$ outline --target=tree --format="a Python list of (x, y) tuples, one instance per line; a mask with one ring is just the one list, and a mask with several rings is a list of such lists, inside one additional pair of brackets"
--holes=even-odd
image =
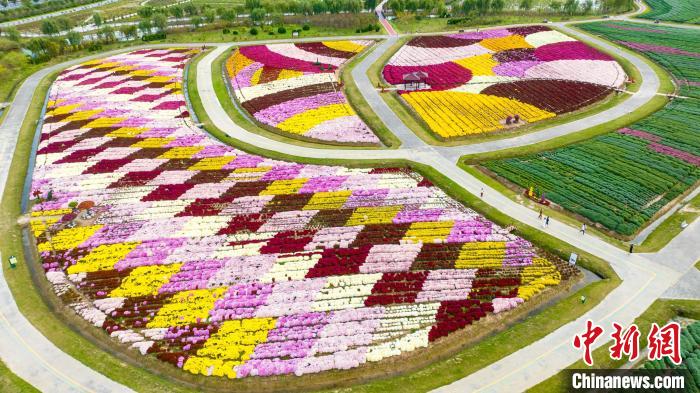
[(265, 19), (267, 12), (265, 8), (254, 8), (250, 13), (250, 19), (254, 22), (259, 22)]
[(166, 16), (160, 13), (158, 13), (152, 18), (153, 26), (160, 32), (165, 32), (168, 26), (168, 21)]
[(232, 23), (236, 21), (237, 15), (236, 11), (233, 9), (226, 9), (228, 10), (224, 10), (220, 15), (220, 18), (225, 21), (229, 23)]
[(372, 10), (372, 11), (376, 8), (377, 4), (377, 1), (375, 0), (366, 0), (364, 1), (365, 9)]
[(178, 19), (183, 17), (184, 15), (184, 11), (182, 7), (178, 5), (176, 5), (169, 8), (169, 11), (173, 17), (178, 18)]
[(554, 12), (560, 12), (562, 3), (558, 1), (553, 1), (549, 4), (549, 8)]
[(349, 0), (347, 4), (347, 11), (348, 11), (354, 14), (358, 14), (362, 11), (363, 5), (362, 0)]
[(578, 0), (566, 0), (563, 7), (566, 14), (570, 15), (574, 15), (576, 12), (578, 8), (579, 4), (578, 5)]
[(105, 25), (98, 31), (98, 35), (102, 37), (103, 40), (108, 43), (114, 42), (116, 39), (115, 32), (113, 27), (109, 25)]
[(80, 45), (82, 41), (82, 36), (79, 32), (73, 31), (71, 31), (67, 33), (66, 38), (71, 46), (76, 47)]
[(154, 11), (152, 7), (148, 6), (145, 6), (138, 9), (137, 12), (138, 15), (143, 18), (149, 18), (154, 15), (153, 14)]
[(476, 9), (476, 4), (475, 0), (464, 0), (461, 5), (461, 10), (463, 14), (468, 15)]
[(199, 9), (193, 4), (191, 2), (184, 5), (184, 12), (189, 16), (193, 16), (198, 14), (199, 13)]
[(53, 35), (58, 33), (59, 32), (59, 28), (57, 22), (53, 19), (46, 19), (42, 21), (41, 26), (41, 32), (44, 34), (49, 35)]
[(207, 23), (213, 23), (216, 19), (216, 11), (213, 9), (207, 9), (204, 14), (204, 19), (205, 19)]
[(520, 10), (528, 11), (532, 9), (533, 5), (533, 0), (521, 0), (519, 7)]
[(193, 29), (196, 29), (201, 26), (202, 22), (202, 18), (198, 16), (193, 16), (190, 20), (191, 26), (192, 24)]
[(66, 31), (70, 30), (73, 26), (73, 24), (71, 20), (65, 17), (60, 17), (56, 19), (57, 26), (58, 24), (59, 31)]
[(97, 13), (97, 12), (92, 15), (92, 19), (95, 26), (100, 27), (103, 23), (103, 19), (101, 15), (101, 14)]
[(5, 29), (5, 32), (8, 38), (13, 41), (18, 42), (21, 38), (21, 36), (19, 32), (16, 27), (12, 26), (10, 26)]
[(321, 0), (314, 0), (311, 5), (314, 14), (322, 14), (327, 12), (327, 7), (325, 2)]
[(479, 15), (484, 15), (488, 13), (491, 7), (491, 0), (476, 0), (475, 4)]
[(585, 14), (587, 14), (591, 11), (593, 7), (593, 0), (587, 0), (583, 3), (582, 8), (582, 12)]
[(260, 0), (245, 0), (244, 6), (247, 10), (251, 11), (254, 9), (259, 8), (261, 7), (261, 3)]
[(139, 21), (138, 26), (138, 30), (140, 30), (144, 36), (151, 33), (152, 26), (151, 21), (149, 18), (144, 18)]
[(129, 40), (134, 39), (138, 37), (138, 30), (136, 25), (123, 25), (120, 30), (124, 37)]
[(494, 13), (499, 13), (502, 11), (505, 6), (504, 0), (492, 0), (491, 9)]

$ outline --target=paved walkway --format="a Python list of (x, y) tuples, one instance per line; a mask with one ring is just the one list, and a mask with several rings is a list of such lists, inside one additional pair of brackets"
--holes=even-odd
[[(443, 391), (518, 391), (523, 390), (554, 374), (580, 357), (570, 346), (571, 339), (581, 328), (583, 318), (592, 318), (598, 323), (608, 323), (613, 319), (624, 324), (630, 322), (666, 291), (674, 286), (700, 256), (700, 249), (696, 246), (700, 239), (700, 219), (693, 223), (666, 247), (656, 254), (628, 254), (598, 238), (580, 235), (577, 229), (552, 219), (546, 232), (574, 246), (590, 252), (608, 261), (623, 280), (622, 284), (579, 320), (563, 326), (541, 340), (473, 374), (438, 390)], [(402, 158), (430, 165), (472, 193), (476, 194), (485, 189), (484, 201), (517, 220), (535, 227), (539, 224), (536, 213), (490, 188), (456, 166), (454, 157), (449, 150), (435, 148), (425, 144), (413, 135), (402, 130), (406, 126), (392, 113), (381, 109), (382, 104), (371, 93), (378, 94), (373, 88), (361, 90), (369, 102), (377, 104), (377, 113), (405, 144), (398, 150), (366, 150), (318, 149), (293, 145), (269, 139), (241, 128), (230, 119), (216, 97), (212, 84), (211, 63), (223, 52), (230, 49), (233, 44), (215, 44), (216, 48), (199, 62), (197, 86), (203, 101), (208, 103), (204, 109), (217, 127), (236, 139), (272, 150), (294, 155), (318, 158), (383, 159)], [(107, 391), (123, 391), (128, 390), (72, 359), (49, 342), (33, 338), (29, 340), (0, 340), (0, 356), (16, 374), (43, 390), (55, 392), (92, 391), (95, 385), (106, 387)], [(10, 159), (16, 143), (17, 133), (31, 101), (31, 96), (41, 78), (52, 71), (86, 59), (82, 59), (45, 69), (33, 75), (24, 82), (0, 130), (0, 190), (4, 188)], [(23, 334), (31, 335), (29, 323), (17, 310), (4, 281), (4, 275), (0, 275), (0, 320), (6, 320), (13, 326), (20, 326)], [(637, 97), (653, 96), (658, 86), (652, 77), (644, 79), (639, 92), (625, 102)], [(366, 57), (356, 69), (366, 69), (385, 47), (380, 45), (375, 52)], [(50, 361), (19, 359), (17, 354), (36, 353)], [(528, 143), (523, 140), (510, 140), (510, 147)], [(245, 44), (266, 43), (272, 41), (258, 41)], [(358, 84), (365, 83), (359, 74)], [(636, 99), (640, 106), (645, 100)], [(567, 130), (575, 133), (574, 126)], [(91, 57), (109, 55), (102, 53)], [(543, 130), (545, 136), (553, 137)], [(52, 387), (45, 383), (56, 383)]]

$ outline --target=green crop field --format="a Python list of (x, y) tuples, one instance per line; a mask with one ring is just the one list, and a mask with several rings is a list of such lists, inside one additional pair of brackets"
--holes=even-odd
[[(487, 162), (482, 165), (499, 176), (523, 188), (536, 187), (538, 192), (544, 192), (547, 198), (565, 209), (622, 235), (631, 236), (669, 203), (687, 191), (700, 180), (700, 101), (700, 32), (688, 32), (682, 29), (650, 27), (638, 24), (601, 22), (581, 25), (583, 28), (634, 49), (647, 48), (643, 52), (659, 63), (671, 73), (681, 86), (681, 93), (690, 98), (678, 98), (670, 102), (665, 108), (627, 128), (589, 140), (546, 152), (520, 157)], [(650, 31), (656, 29), (671, 34)]]
[(700, 8), (695, 0), (645, 0), (650, 9), (651, 10), (638, 17), (648, 19), (660, 19), (658, 20), (686, 23), (692, 23), (696, 24), (700, 23)]

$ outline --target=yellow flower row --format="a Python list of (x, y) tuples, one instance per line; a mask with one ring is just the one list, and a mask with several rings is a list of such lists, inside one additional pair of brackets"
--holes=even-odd
[(93, 272), (112, 269), (116, 263), (122, 259), (141, 243), (139, 242), (128, 242), (126, 243), (104, 244), (95, 248), (86, 256), (81, 259), (74, 265), (68, 267), (67, 272), (70, 274)]
[(352, 193), (350, 190), (341, 190), (343, 191), (327, 192), (318, 192), (313, 195), (303, 209), (306, 210), (314, 210), (337, 209), (341, 209)]
[(558, 285), (561, 280), (561, 275), (560, 273), (553, 264), (544, 258), (534, 258), (532, 265), (524, 268), (521, 273), (521, 285), (518, 290), (518, 297), (522, 297), (526, 301), (542, 290), (547, 286), (551, 286)]
[(555, 116), (555, 114), (512, 99), (488, 95), (449, 91), (421, 91), (408, 93), (401, 95), (406, 101), (428, 124), (433, 131), (446, 138), (465, 135), (490, 132), (504, 128), (505, 118), (517, 114), (525, 121), (532, 122)]
[(207, 157), (200, 160), (192, 166), (187, 169), (189, 170), (197, 171), (204, 170), (220, 170), (226, 165), (235, 160), (236, 156), (220, 156), (216, 157)]
[(141, 266), (135, 268), (131, 272), (121, 283), (119, 287), (113, 290), (109, 295), (111, 297), (137, 297), (157, 294), (160, 287), (164, 284), (169, 281), (172, 275), (178, 272), (182, 264), (172, 264), (168, 265), (163, 265)]
[(513, 49), (517, 49), (532, 48), (532, 46), (527, 42), (523, 36), (517, 35), (505, 36), (507, 37), (489, 38), (485, 39), (479, 42), (480, 45), (485, 47), (496, 52), (508, 50)]
[(489, 53), (480, 55), (464, 58), (465, 59), (456, 60), (453, 62), (471, 71), (473, 76), (490, 76), (495, 75), (492, 69), (500, 63), (493, 59), (493, 55)]
[(287, 119), (276, 125), (276, 127), (284, 131), (296, 134), (304, 134), (321, 123), (340, 117), (354, 115), (355, 113), (348, 103), (341, 104), (332, 104), (313, 109), (294, 115)]
[(378, 224), (387, 224), (392, 223), (393, 219), (403, 207), (402, 205), (387, 205), (389, 206), (369, 207), (362, 207), (356, 208), (351, 216), (345, 224), (347, 226)]
[(173, 296), (170, 303), (166, 304), (160, 309), (155, 317), (147, 325), (148, 328), (160, 328), (185, 325), (195, 323), (199, 320), (206, 320), (209, 315), (209, 311), (214, 307), (215, 301), (223, 296), (227, 289), (226, 286), (214, 289), (209, 289), (193, 290), (180, 292)]
[(225, 376), (235, 379), (236, 375), (234, 367), (249, 360), (254, 350), (257, 345), (266, 342), (269, 331), (275, 327), (276, 320), (272, 318), (251, 318), (251, 319), (227, 321), (222, 323), (218, 331), (204, 343), (203, 347), (197, 351), (197, 356), (189, 357), (182, 368), (194, 374)]
[(74, 248), (78, 246), (86, 240), (102, 227), (102, 225), (95, 225), (91, 226), (68, 228), (62, 230), (53, 236), (52, 236), (50, 241), (43, 242), (38, 245), (39, 252), (58, 250), (65, 250)]
[(300, 179), (282, 180), (277, 180), (271, 183), (266, 189), (262, 191), (259, 195), (279, 195), (294, 194), (298, 192), (308, 180), (307, 178), (298, 178)]
[(72, 209), (68, 208), (64, 208), (62, 209), (47, 210), (39, 211), (33, 211), (31, 214), (32, 217), (51, 216), (61, 216), (72, 212)]
[(59, 221), (57, 218), (48, 218), (41, 220), (34, 220), (30, 221), (30, 226), (33, 233), (35, 237), (39, 236), (49, 227), (55, 223)]
[(330, 48), (340, 51), (357, 53), (363, 50), (365, 46), (352, 41), (346, 41), (323, 41), (322, 44)]
[(175, 147), (171, 148), (167, 151), (158, 157), (162, 159), (188, 159), (190, 158), (199, 152), (205, 147), (201, 146), (185, 146), (183, 147)]
[(470, 268), (501, 268), (505, 254), (505, 242), (468, 242), (463, 245), (459, 255), (455, 263), (455, 268), (461, 269)]
[(433, 243), (437, 240), (446, 240), (452, 230), (454, 223), (453, 221), (440, 221), (436, 222), (418, 222), (412, 223), (403, 238), (414, 242)]
[(236, 49), (233, 55), (229, 57), (226, 63), (227, 74), (231, 77), (238, 75), (238, 73), (246, 67), (254, 63), (252, 60), (241, 54), (239, 49)]

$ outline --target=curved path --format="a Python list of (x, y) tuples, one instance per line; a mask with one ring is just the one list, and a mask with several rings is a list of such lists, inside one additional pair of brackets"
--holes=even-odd
[[(469, 376), (444, 387), (439, 391), (521, 391), (543, 380), (581, 357), (569, 345), (571, 339), (582, 327), (581, 321), (590, 318), (608, 328), (612, 318), (623, 324), (628, 324), (682, 277), (700, 257), (700, 250), (695, 246), (700, 239), (700, 221), (695, 222), (658, 253), (629, 255), (617, 248), (589, 235), (581, 236), (577, 229), (552, 219), (548, 233), (566, 242), (600, 257), (611, 264), (623, 282), (599, 304), (576, 321), (565, 325), (538, 341)], [(432, 166), (475, 195), (485, 189), (484, 201), (512, 217), (534, 227), (540, 224), (536, 213), (504, 196), (457, 167), (451, 151), (427, 145), (410, 133), (402, 132), (403, 123), (391, 118), (392, 113), (381, 110), (381, 104), (375, 107), (379, 116), (405, 142), (401, 149), (393, 150), (364, 150), (318, 149), (293, 145), (269, 139), (241, 128), (230, 119), (218, 100), (213, 88), (211, 66), (216, 57), (234, 44), (215, 44), (216, 48), (199, 62), (197, 69), (197, 85), (202, 100), (207, 103), (205, 109), (215, 126), (236, 139), (272, 150), (304, 157), (362, 159), (406, 159)], [(0, 321), (7, 330), (17, 328), (27, 340), (14, 340), (9, 334), (0, 335), (0, 356), (14, 372), (43, 391), (124, 391), (128, 390), (71, 358), (44, 338), (35, 337), (39, 332), (20, 314), (7, 291), (4, 276), (0, 275)], [(0, 129), (0, 190), (4, 189), (7, 172), (19, 129), (28, 109), (32, 94), (41, 79), (49, 73), (87, 59), (80, 59), (41, 70), (26, 80), (20, 88), (17, 97)], [(644, 78), (640, 91), (627, 100), (655, 93), (658, 86), (650, 79)], [(377, 49), (356, 67), (356, 73), (362, 73), (381, 52)], [(361, 90), (373, 106), (378, 95), (376, 89)], [(557, 136), (544, 130), (536, 133), (547, 139)], [(584, 128), (572, 127), (567, 131), (574, 132)], [(103, 57), (110, 53), (102, 53), (90, 57)], [(271, 41), (258, 41), (245, 44), (265, 43)], [(633, 61), (631, 55), (621, 54)], [(528, 144), (520, 139), (515, 143)], [(591, 126), (589, 122), (580, 126)]]

